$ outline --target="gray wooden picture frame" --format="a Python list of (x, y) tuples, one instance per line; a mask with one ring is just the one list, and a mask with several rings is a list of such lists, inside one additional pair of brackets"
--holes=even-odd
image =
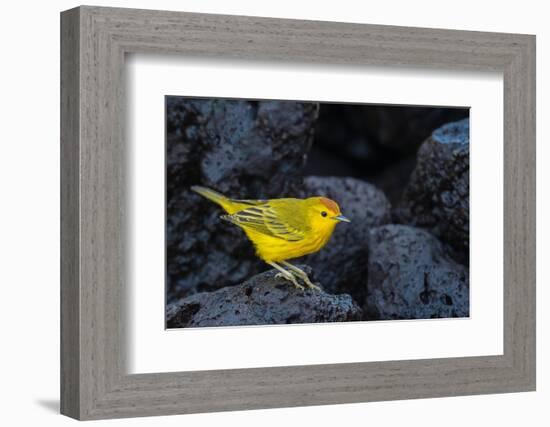
[[(79, 419), (94, 419), (329, 404), (535, 390), (535, 36), (524, 35), (324, 22), (94, 7), (83, 6), (61, 13), (61, 413)], [(128, 375), (125, 369), (126, 327), (125, 322), (126, 250), (125, 201), (126, 183), (124, 112), (124, 69), (125, 53), (173, 54), (206, 57), (255, 59), (329, 64), (407, 66), (455, 70), (490, 70), (504, 73), (504, 355), (436, 359)]]

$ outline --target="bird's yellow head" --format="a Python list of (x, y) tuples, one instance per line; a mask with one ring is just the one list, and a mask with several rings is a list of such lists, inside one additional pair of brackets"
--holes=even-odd
[(334, 201), (325, 197), (313, 197), (308, 199), (310, 206), (310, 213), (309, 211), (310, 221), (313, 229), (321, 231), (322, 230), (331, 231), (338, 222), (350, 222), (350, 220), (343, 215), (342, 215), (338, 204)]

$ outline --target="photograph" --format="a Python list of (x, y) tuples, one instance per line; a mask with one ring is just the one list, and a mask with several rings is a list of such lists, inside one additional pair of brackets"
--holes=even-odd
[(185, 328), (447, 318), (467, 318), (470, 314), (469, 254), (469, 107), (445, 106), (383, 105), (281, 100), (203, 98), (167, 95), (165, 99), (165, 181), (166, 329)]

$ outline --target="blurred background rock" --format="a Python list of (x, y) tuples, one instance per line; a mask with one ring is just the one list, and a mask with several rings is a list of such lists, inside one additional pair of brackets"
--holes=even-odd
[[(469, 312), (468, 252), (469, 246), (469, 110), (464, 108), (416, 107), (270, 101), (255, 101), (166, 97), (166, 166), (167, 204), (166, 208), (167, 308), (171, 319), (186, 319), (184, 325), (171, 321), (171, 328), (204, 324), (192, 315), (211, 318), (200, 301), (218, 301), (222, 294), (191, 296), (203, 292), (212, 292), (230, 286), (244, 286), (244, 282), (269, 268), (254, 255), (252, 246), (241, 230), (219, 220), (220, 209), (189, 191), (190, 185), (202, 184), (235, 198), (264, 198), (326, 196), (335, 199), (352, 222), (339, 226), (325, 248), (300, 260), (312, 268), (314, 276), (328, 295), (348, 294), (359, 309), (347, 320), (368, 320), (467, 316)], [(315, 316), (310, 305), (296, 300), (287, 305), (292, 312), (271, 317), (273, 301), (265, 298), (266, 317), (261, 317), (262, 297), (254, 294), (254, 304), (261, 307), (252, 317), (240, 318), (231, 311), (234, 324), (261, 323), (309, 323)], [(328, 297), (324, 310), (340, 303), (348, 305), (334, 309), (334, 313), (348, 313), (350, 300)], [(318, 313), (320, 321), (342, 321), (342, 316), (333, 319), (325, 313)], [(262, 286), (269, 286), (270, 276), (261, 278)], [(234, 296), (230, 297), (243, 303), (241, 294)], [(306, 307), (301, 317), (297, 307)], [(302, 298), (293, 292), (290, 299)]]

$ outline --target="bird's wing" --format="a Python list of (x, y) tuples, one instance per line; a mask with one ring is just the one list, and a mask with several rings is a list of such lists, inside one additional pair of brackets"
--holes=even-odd
[[(277, 207), (272, 207), (269, 203), (264, 203), (244, 209), (234, 214), (222, 217), (242, 227), (251, 229), (263, 234), (289, 241), (298, 241), (304, 239), (305, 235), (309, 228), (296, 221), (296, 212), (287, 212), (285, 208)], [(285, 220), (281, 219), (284, 215)]]

